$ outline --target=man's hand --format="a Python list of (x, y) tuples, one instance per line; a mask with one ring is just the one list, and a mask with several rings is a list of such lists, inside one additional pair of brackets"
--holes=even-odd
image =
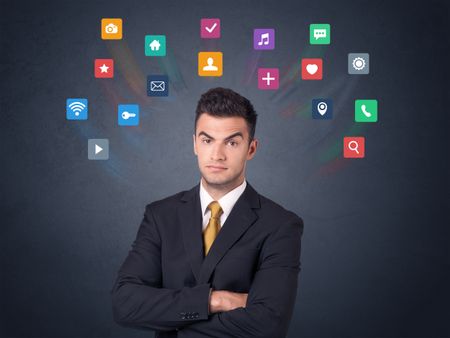
[(209, 306), (210, 306), (210, 313), (224, 312), (232, 310), (241, 307), (245, 307), (247, 301), (248, 293), (238, 293), (222, 290), (220, 291), (212, 291), (211, 294)]

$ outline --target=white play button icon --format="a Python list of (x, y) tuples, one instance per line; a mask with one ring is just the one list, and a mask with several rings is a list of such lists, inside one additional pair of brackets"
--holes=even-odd
[(91, 160), (108, 160), (109, 158), (109, 140), (107, 139), (89, 139), (88, 142), (88, 159)]
[(96, 144), (95, 145), (95, 153), (96, 155), (104, 149)]

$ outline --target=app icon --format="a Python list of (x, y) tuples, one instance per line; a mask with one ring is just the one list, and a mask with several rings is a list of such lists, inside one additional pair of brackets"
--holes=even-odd
[(330, 44), (330, 25), (328, 24), (310, 24), (310, 44), (317, 45), (326, 45)]
[(202, 18), (201, 21), (200, 28), (200, 32), (201, 38), (212, 39), (220, 38), (220, 19), (216, 18)]
[(318, 98), (320, 99), (313, 99), (312, 102), (312, 115), (313, 119), (332, 119), (333, 113), (333, 103), (331, 99), (324, 99)]
[(313, 58), (309, 59), (302, 59), (301, 62), (301, 69), (302, 67), (301, 75), (303, 80), (321, 80), (323, 77), (323, 63), (322, 59), (316, 58)]
[(150, 96), (168, 96), (169, 84), (168, 80), (168, 76), (164, 75), (149, 75), (147, 78), (147, 95)]
[(146, 35), (145, 38), (145, 55), (148, 56), (166, 56), (166, 36), (164, 35)]
[(378, 114), (378, 105), (377, 100), (373, 99), (357, 99), (359, 100), (355, 100), (355, 122), (377, 122)]
[(95, 59), (94, 66), (94, 74), (95, 78), (113, 78), (114, 74), (114, 60), (112, 59)]
[(273, 50), (275, 47), (275, 30), (273, 29), (254, 29), (253, 39), (254, 45), (254, 49), (257, 50)]
[(88, 159), (91, 160), (108, 160), (109, 158), (109, 140), (107, 139), (88, 139)]
[(135, 104), (122, 104), (118, 105), (118, 125), (121, 126), (137, 126), (139, 123), (139, 105)]
[(198, 76), (222, 76), (223, 71), (223, 67), (222, 52), (198, 52)]
[(369, 61), (369, 54), (367, 53), (349, 53), (348, 56), (348, 74), (369, 74), (369, 70), (370, 66)]
[(364, 158), (365, 156), (365, 138), (363, 137), (344, 137), (343, 148), (344, 159), (345, 158)]
[(88, 118), (88, 100), (84, 98), (68, 98), (66, 101), (66, 119), (69, 120), (87, 120)]
[(264, 90), (275, 90), (279, 88), (279, 72), (278, 68), (259, 68), (258, 71), (258, 88)]
[(107, 40), (118, 40), (122, 39), (122, 19), (120, 18), (103, 18), (101, 21), (101, 35), (102, 39)]

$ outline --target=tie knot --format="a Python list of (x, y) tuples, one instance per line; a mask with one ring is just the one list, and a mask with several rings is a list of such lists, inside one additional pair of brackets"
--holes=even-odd
[(211, 217), (214, 218), (219, 218), (223, 212), (223, 211), (220, 205), (217, 201), (212, 201), (208, 206), (208, 207), (211, 211)]

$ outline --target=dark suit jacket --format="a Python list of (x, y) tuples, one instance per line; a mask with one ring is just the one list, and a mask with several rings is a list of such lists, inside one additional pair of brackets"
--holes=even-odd
[[(301, 218), (270, 200), (260, 195), (247, 182), (247, 187), (237, 201), (215, 240), (208, 254), (204, 257), (202, 233), (202, 219), (199, 192), (199, 184), (189, 191), (185, 191), (146, 206), (144, 217), (131, 250), (121, 267), (111, 292), (114, 319), (119, 325), (156, 330), (156, 337), (198, 338), (203, 337), (269, 337), (278, 338), (286, 336), (296, 299), (298, 275), (300, 268), (300, 248), (303, 225)], [(215, 314), (208, 314), (208, 307), (210, 288), (248, 294), (246, 307)]]

